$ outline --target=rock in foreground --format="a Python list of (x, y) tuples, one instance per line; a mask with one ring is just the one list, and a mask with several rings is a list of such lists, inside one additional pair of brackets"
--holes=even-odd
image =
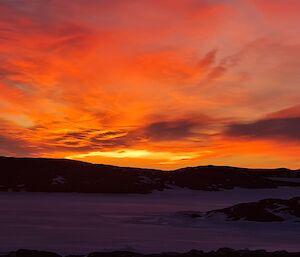
[[(177, 253), (173, 252), (169, 253), (151, 254), (144, 254), (126, 251), (104, 252), (96, 252), (85, 255), (69, 255), (64, 257), (299, 257), (300, 256), (300, 252), (291, 253), (284, 251), (268, 252), (264, 250), (235, 250), (228, 248), (222, 248), (216, 251), (206, 252), (196, 250), (192, 250), (188, 252), (184, 253)], [(44, 251), (28, 250), (21, 249), (15, 252), (5, 255), (1, 255), (0, 257), (63, 257), (58, 254)]]

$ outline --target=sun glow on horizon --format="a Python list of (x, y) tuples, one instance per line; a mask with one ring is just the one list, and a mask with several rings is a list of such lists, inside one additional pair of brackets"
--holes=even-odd
[(64, 157), (67, 159), (83, 159), (89, 157), (96, 157), (121, 158), (144, 159), (153, 160), (157, 160), (159, 164), (168, 164), (175, 163), (178, 161), (184, 161), (192, 159), (196, 159), (205, 155), (213, 152), (209, 151), (195, 152), (188, 153), (190, 152), (180, 153), (162, 152), (156, 151), (154, 152), (146, 150), (126, 149), (121, 149), (121, 150), (101, 152), (100, 151), (85, 153), (87, 154), (77, 154)]

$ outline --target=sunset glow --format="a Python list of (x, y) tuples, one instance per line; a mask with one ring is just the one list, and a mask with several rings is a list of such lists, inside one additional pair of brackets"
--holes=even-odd
[(209, 164), (254, 167), (279, 167), (300, 168), (300, 1), (296, 0), (131, 0), (125, 1), (85, 0), (59, 1), (12, 0), (0, 2), (0, 155), (13, 156), (64, 158), (116, 165), (166, 169)]

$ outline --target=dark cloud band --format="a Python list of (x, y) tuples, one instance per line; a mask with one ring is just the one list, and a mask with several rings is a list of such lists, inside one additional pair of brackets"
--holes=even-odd
[(283, 118), (265, 119), (250, 123), (238, 123), (230, 125), (225, 132), (226, 135), (234, 137), (260, 138), (273, 139), (279, 139), (296, 140), (300, 140), (300, 117), (294, 117), (292, 118)]

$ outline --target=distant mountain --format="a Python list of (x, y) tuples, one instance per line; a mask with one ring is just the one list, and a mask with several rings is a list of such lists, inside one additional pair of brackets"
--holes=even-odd
[[(291, 199), (286, 200), (280, 199), (266, 199), (255, 202), (243, 203), (239, 204), (226, 208), (207, 212), (204, 216), (207, 218), (210, 218), (218, 216), (221, 214), (228, 220), (239, 220), (261, 222), (280, 222), (285, 221), (300, 222), (300, 197), (296, 197)], [(195, 218), (197, 214), (193, 214)]]
[(186, 188), (196, 190), (218, 191), (224, 189), (231, 189), (235, 187), (248, 188), (274, 188), (280, 186), (287, 186), (300, 187), (299, 179), (300, 175), (299, 171), (295, 171), (286, 169), (252, 169), (217, 166), (204, 166), (184, 168), (172, 171), (163, 171), (159, 170), (119, 167), (107, 165), (95, 164), (71, 160), (61, 159), (27, 158), (0, 157), (0, 191), (18, 191), (41, 192), (71, 192), (94, 193), (149, 193), (155, 190), (161, 190), (177, 188)]

